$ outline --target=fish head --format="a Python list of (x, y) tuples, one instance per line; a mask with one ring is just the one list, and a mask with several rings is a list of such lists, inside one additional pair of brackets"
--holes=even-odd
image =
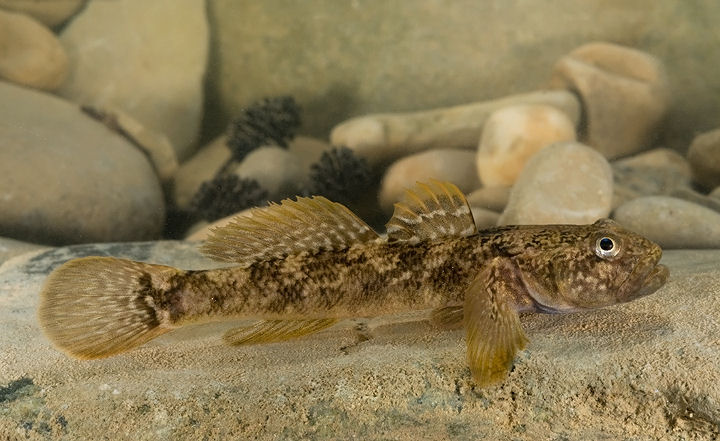
[(558, 236), (544, 273), (544, 280), (531, 284), (531, 294), (538, 304), (538, 309), (550, 312), (568, 312), (599, 308), (630, 301), (654, 292), (666, 282), (670, 273), (666, 266), (659, 264), (662, 254), (661, 248), (655, 243), (640, 235), (625, 229), (612, 220), (602, 219), (591, 225), (581, 226), (567, 226)]

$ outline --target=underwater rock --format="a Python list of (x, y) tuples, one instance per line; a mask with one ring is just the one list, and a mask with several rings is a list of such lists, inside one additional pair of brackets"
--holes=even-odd
[[(188, 209), (191, 201), (203, 182), (210, 180), (230, 157), (231, 153), (226, 144), (226, 136), (221, 136), (199, 150), (190, 158), (182, 163), (174, 177), (173, 198), (176, 205), (182, 209)], [(285, 184), (280, 184), (298, 188), (304, 188), (308, 186), (311, 165), (319, 159), (323, 151), (327, 150), (331, 147), (324, 141), (308, 137), (299, 136), (289, 142), (288, 151), (295, 164), (288, 165), (294, 170), (293, 175), (296, 181)], [(251, 170), (250, 166), (236, 165), (236, 170), (243, 168), (249, 175), (258, 174)], [(279, 174), (275, 178), (267, 178), (279, 182), (284, 179)], [(263, 159), (268, 153), (260, 153), (259, 160)], [(296, 173), (299, 167), (302, 173)], [(280, 169), (277, 173), (283, 173)], [(282, 195), (276, 193), (276, 197)]]
[(475, 207), (484, 208), (496, 212), (502, 212), (507, 205), (512, 187), (482, 187), (473, 191), (467, 195), (467, 199), (471, 207)]
[(330, 137), (332, 145), (346, 146), (365, 159), (373, 166), (411, 154), (431, 149), (469, 148), (477, 146), (487, 119), (494, 111), (511, 105), (528, 104), (540, 104), (557, 107), (568, 115), (575, 125), (580, 117), (580, 105), (574, 93), (563, 91), (541, 91), (527, 94), (515, 95), (495, 100), (417, 112), (403, 113), (372, 114), (353, 118), (343, 122), (333, 128)]
[(449, 181), (456, 185), (464, 193), (470, 192), (480, 186), (474, 164), (475, 152), (470, 150), (443, 149), (445, 150), (433, 150), (409, 156), (399, 160), (390, 166), (383, 177), (378, 198), (382, 210), (387, 214), (391, 214), (393, 210), (393, 204), (401, 200), (405, 190), (414, 187), (417, 182), (426, 182), (430, 179)]
[(613, 209), (632, 199), (643, 196), (660, 195), (670, 195), (677, 189), (691, 188), (692, 176), (690, 165), (686, 159), (676, 151), (664, 148), (658, 148), (626, 158), (612, 162), (615, 185), (615, 193), (613, 199)]
[(90, 255), (110, 255), (193, 269), (209, 268), (213, 263), (197, 254), (196, 245), (182, 242), (83, 244), (15, 258), (0, 267), (0, 386), (0, 434), (13, 439), (47, 439), (51, 433), (65, 439), (96, 439), (102, 427), (131, 440), (224, 439), (317, 439), (578, 439), (713, 439), (718, 432), (720, 393), (720, 348), (716, 336), (720, 334), (720, 274), (718, 250), (666, 251), (662, 262), (670, 267), (671, 279), (658, 292), (639, 300), (600, 310), (576, 314), (523, 314), (520, 321), (531, 343), (518, 356), (506, 381), (499, 386), (480, 390), (473, 385), (467, 365), (463, 330), (436, 329), (425, 320), (426, 314), (408, 314), (367, 319), (346, 320), (329, 329), (303, 339), (281, 343), (236, 347), (223, 345), (221, 334), (238, 322), (218, 323), (175, 331), (123, 355), (92, 361), (73, 360), (52, 348), (40, 330), (36, 317), (38, 294), (48, 272), (68, 259)]
[(647, 237), (656, 242), (664, 248), (674, 249), (685, 248), (720, 248), (720, 213), (709, 208), (681, 199), (665, 196), (650, 196), (634, 199), (617, 208), (612, 217), (625, 227)]
[(21, 12), (30, 16), (49, 27), (54, 27), (63, 23), (75, 14), (78, 10), (85, 2), (84, 0), (0, 0), (0, 9), (5, 9), (18, 12)]
[(169, 140), (164, 134), (156, 132), (146, 127), (126, 113), (118, 109), (99, 110), (92, 108), (82, 108), (86, 113), (102, 122), (107, 126), (127, 139), (147, 155), (161, 181), (165, 184), (172, 179), (178, 167), (178, 162), (175, 154), (175, 150)]
[(230, 158), (231, 153), (226, 144), (227, 140), (226, 136), (219, 136), (201, 148), (191, 157), (181, 163), (173, 179), (173, 195), (174, 204), (181, 209), (188, 209), (193, 198), (204, 182), (212, 179), (225, 162)]
[(16, 240), (3, 237), (0, 237), (0, 265), (11, 258), (22, 254), (47, 248), (47, 247), (40, 245)]
[(658, 143), (683, 152), (695, 132), (717, 127), (720, 115), (716, 91), (720, 90), (720, 50), (720, 35), (715, 31), (720, 17), (720, 1), (678, 2), (670, 0), (625, 2), (612, 0), (599, 9), (575, 0), (559, 0), (550, 2), (504, 1), (501, 7), (492, 7), (486, 2), (440, 2), (436, 0), (339, 2), (324, 0), (310, 8), (301, 3), (250, 2), (231, 0), (214, 0), (208, 3), (208, 12), (213, 31), (213, 57), (207, 81), (213, 117), (204, 122), (218, 134), (238, 110), (265, 96), (291, 93), (306, 110), (302, 133), (324, 138), (333, 126), (351, 117), (380, 112), (410, 112), (490, 99), (543, 88), (557, 59), (582, 43), (594, 40), (619, 42), (655, 56), (665, 63), (675, 93), (669, 116), (657, 133), (662, 137)]
[(511, 186), (515, 181), (530, 157), (542, 148), (555, 142), (566, 141), (576, 141), (575, 124), (565, 113), (556, 107), (545, 105), (514, 105), (495, 111), (486, 121), (479, 144), (476, 162), (479, 177), (483, 185), (488, 187)]
[(584, 44), (561, 59), (555, 64), (551, 86), (577, 91), (581, 98), (585, 119), (583, 128), (586, 134), (581, 141), (596, 149), (610, 159), (634, 153), (648, 147), (657, 133), (658, 126), (668, 110), (670, 92), (665, 68), (660, 60), (640, 50), (603, 42)]
[(708, 196), (711, 197), (715, 198), (720, 199), (720, 186), (719, 186), (714, 189), (714, 190), (710, 192)]
[(476, 226), (478, 230), (482, 230), (496, 226), (500, 216), (500, 213), (489, 210), (484, 208), (470, 205), (470, 207), (473, 218)]
[(0, 8), (0, 78), (20, 85), (43, 90), (55, 90), (62, 82), (68, 73), (68, 59), (64, 49), (54, 34), (43, 25), (25, 14), (4, 11)]
[(177, 157), (182, 160), (191, 154), (198, 136), (202, 117), (204, 78), (208, 48), (208, 30), (205, 1), (199, 0), (160, 0), (150, 3), (141, 0), (91, 1), (63, 31), (60, 38), (70, 57), (70, 73), (58, 92), (62, 96), (85, 105), (101, 108), (120, 108), (152, 130), (167, 135), (176, 149)]
[(720, 212), (720, 200), (709, 195), (705, 195), (696, 191), (689, 187), (686, 188), (680, 187), (669, 193), (670, 196), (682, 199), (711, 209)]
[(710, 189), (720, 185), (720, 129), (716, 129), (696, 136), (690, 146), (688, 152), (688, 159), (691, 165), (694, 179), (703, 186)]
[(269, 200), (278, 200), (299, 194), (302, 190), (303, 182), (307, 174), (301, 165), (301, 161), (296, 154), (284, 148), (276, 146), (264, 146), (250, 152), (245, 158), (235, 169), (235, 174), (242, 178), (253, 179), (259, 183), (261, 188), (267, 191)]
[(561, 142), (546, 147), (531, 157), (516, 182), (510, 194), (509, 201), (499, 220), (499, 225), (524, 224), (588, 224), (609, 215), (612, 201), (613, 179), (611, 167), (605, 158), (594, 149), (576, 142)]
[(0, 82), (0, 149), (0, 230), (6, 236), (37, 243), (60, 244), (100, 241), (116, 241), (157, 238), (162, 230), (164, 219), (164, 200), (158, 179), (145, 154), (119, 135), (84, 114), (74, 105), (54, 96)]

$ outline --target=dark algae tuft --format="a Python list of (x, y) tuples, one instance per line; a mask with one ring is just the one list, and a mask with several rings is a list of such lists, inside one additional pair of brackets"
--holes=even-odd
[(191, 208), (198, 217), (209, 222), (225, 217), (247, 208), (262, 205), (267, 202), (267, 191), (261, 188), (257, 181), (240, 177), (234, 174), (217, 176), (209, 181), (204, 181), (198, 192), (194, 197), (191, 203)]
[(272, 98), (267, 98), (255, 103), (242, 111), (229, 125), (227, 144), (232, 153), (232, 160), (240, 162), (251, 152), (261, 146), (270, 144), (287, 147), (289, 142), (294, 138), (301, 122), (300, 109), (292, 96), (281, 96)]
[(22, 397), (30, 395), (38, 388), (34, 387), (33, 379), (26, 377), (24, 377), (11, 382), (6, 386), (0, 388), (0, 404), (14, 401)]
[(189, 212), (176, 214), (177, 219), (188, 218), (192, 220), (203, 219), (210, 222), (251, 207), (266, 204), (268, 195), (255, 180), (237, 177), (232, 171), (234, 166), (242, 162), (248, 154), (262, 146), (275, 145), (286, 148), (295, 135), (301, 123), (300, 108), (291, 95), (271, 98), (266, 98), (246, 108), (229, 124), (227, 145), (231, 152), (231, 156), (218, 170), (213, 178), (203, 183), (193, 198)]
[(335, 147), (323, 153), (319, 160), (311, 166), (311, 183), (310, 194), (320, 195), (344, 204), (353, 203), (353, 199), (363, 194), (371, 184), (371, 174), (367, 161), (357, 156), (348, 147)]

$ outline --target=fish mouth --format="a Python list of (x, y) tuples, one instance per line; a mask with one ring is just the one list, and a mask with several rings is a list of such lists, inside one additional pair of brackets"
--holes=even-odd
[(636, 298), (648, 295), (654, 292), (666, 283), (669, 277), (669, 269), (667, 266), (660, 264), (656, 264), (642, 282), (638, 291), (636, 291)]
[(658, 259), (653, 259), (655, 264), (645, 265), (639, 264), (633, 271), (633, 272), (623, 284), (622, 297), (620, 301), (625, 302), (649, 295), (653, 293), (658, 289), (665, 284), (669, 277), (669, 267), (657, 263)]

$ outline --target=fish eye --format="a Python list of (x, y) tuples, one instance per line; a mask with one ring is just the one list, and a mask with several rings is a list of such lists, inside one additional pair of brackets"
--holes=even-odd
[(595, 252), (599, 257), (604, 258), (612, 257), (616, 256), (619, 252), (619, 246), (615, 240), (610, 237), (605, 236), (600, 238), (596, 240)]

